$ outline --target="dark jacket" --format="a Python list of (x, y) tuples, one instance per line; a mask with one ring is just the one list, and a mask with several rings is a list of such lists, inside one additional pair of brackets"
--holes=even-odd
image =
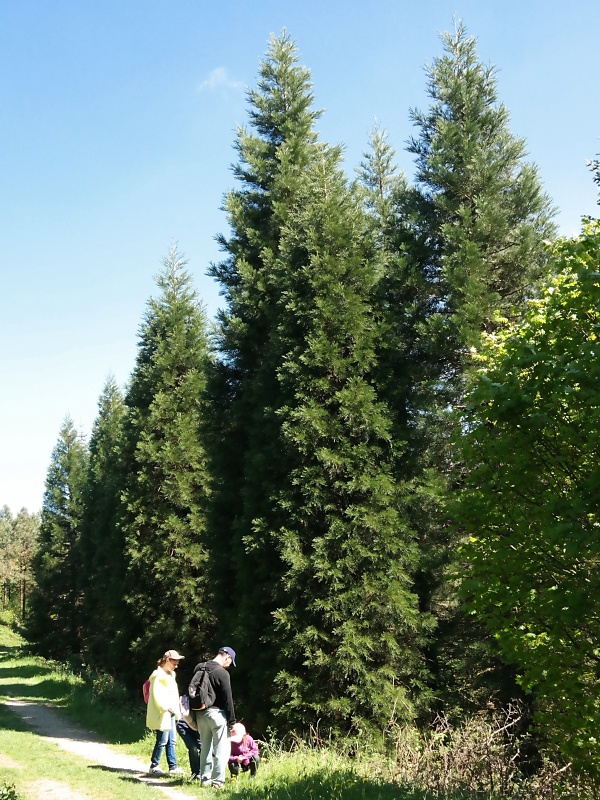
[[(214, 689), (216, 697), (215, 702), (213, 706), (224, 711), (230, 728), (236, 721), (234, 705), (232, 696), (230, 676), (226, 669), (221, 666), (218, 662), (212, 660), (206, 662), (206, 667), (210, 681)], [(201, 666), (204, 662), (195, 666), (194, 673)]]

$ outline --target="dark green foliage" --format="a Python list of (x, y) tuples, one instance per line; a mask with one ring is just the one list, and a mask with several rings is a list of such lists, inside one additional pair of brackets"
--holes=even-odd
[(454, 35), (443, 34), (445, 52), (428, 71), (428, 91), (433, 103), (427, 112), (411, 111), (412, 120), (419, 129), (419, 135), (410, 139), (408, 149), (416, 155), (418, 190), (416, 210), (420, 216), (416, 226), (420, 238), (426, 241), (426, 252), (431, 283), (436, 286), (440, 313), (447, 316), (448, 332), (456, 334), (458, 348), (477, 343), (480, 330), (496, 328), (498, 316), (509, 316), (531, 292), (532, 284), (543, 275), (547, 257), (542, 241), (555, 232), (548, 219), (551, 212), (548, 199), (542, 192), (536, 168), (524, 162), (525, 142), (514, 137), (508, 129), (509, 115), (505, 106), (498, 102), (494, 68), (481, 65), (477, 55), (475, 38), (467, 36), (465, 27), (459, 23)]
[(0, 800), (21, 800), (21, 795), (17, 791), (14, 783), (3, 782), (0, 786)]
[(207, 611), (206, 549), (203, 540), (209, 491), (203, 428), (208, 351), (205, 314), (191, 286), (191, 279), (179, 254), (172, 248), (156, 281), (162, 293), (158, 299), (151, 299), (139, 335), (139, 352), (126, 399), (127, 413), (125, 428), (123, 472), (125, 479), (121, 525), (125, 543), (127, 570), (124, 593), (128, 606), (124, 632), (130, 631), (129, 649), (131, 664), (127, 669), (131, 677), (148, 672), (151, 665), (167, 648), (174, 647), (192, 658), (199, 641), (211, 628), (212, 621)]
[(216, 460), (220, 485), (213, 548), (222, 587), (217, 610), (227, 635), (233, 632), (242, 655), (240, 672), (245, 673), (244, 708), (263, 725), (269, 721), (269, 707), (255, 687), (276, 680), (277, 694), (271, 705), (280, 715), (279, 724), (307, 725), (318, 716), (325, 727), (341, 729), (411, 713), (410, 685), (419, 669), (418, 650), (421, 624), (409, 580), (415, 549), (398, 509), (402, 501), (391, 472), (392, 448), (389, 419), (371, 384), (377, 330), (370, 301), (380, 269), (367, 219), (339, 169), (340, 151), (318, 145), (312, 127), (317, 114), (310, 111), (311, 95), (307, 71), (297, 65), (294, 45), (285, 36), (272, 42), (257, 91), (250, 94), (253, 136), (242, 130), (237, 144), (242, 160), (236, 171), (244, 186), (226, 201), (234, 236), (223, 244), (231, 257), (212, 272), (224, 285), (229, 307), (221, 318), (222, 380), (216, 398), (224, 447)]
[(532, 303), (523, 323), (487, 344), (475, 389), (471, 392), (458, 439), (469, 470), (465, 488), (457, 497), (456, 517), (470, 535), (461, 552), (468, 568), (464, 589), (470, 608), (497, 640), (506, 658), (517, 665), (522, 686), (533, 693), (537, 718), (544, 735), (577, 767), (598, 774), (597, 724), (600, 666), (598, 647), (600, 619), (594, 599), (600, 590), (598, 522), (600, 401), (598, 390), (598, 342), (600, 335), (600, 224), (587, 221), (581, 238), (559, 242), (554, 249), (558, 273), (538, 302)]
[[(588, 165), (594, 173), (594, 177), (593, 179), (599, 188), (600, 192), (600, 160), (597, 158), (587, 163)], [(600, 199), (599, 197), (598, 202), (600, 206)]]
[(122, 393), (113, 378), (109, 376), (98, 404), (99, 412), (93, 428), (89, 446), (90, 458), (85, 494), (85, 512), (80, 543), (82, 563), (80, 582), (82, 597), (82, 624), (83, 654), (86, 662), (98, 667), (110, 668), (122, 638), (122, 620), (125, 615), (123, 593), (125, 568), (123, 535), (118, 523), (121, 509), (120, 496), (123, 484), (122, 463), (123, 427), (126, 410)]
[[(374, 142), (373, 155), (362, 175), (373, 199), (378, 190), (386, 202), (370, 202), (381, 230), (380, 245), (386, 252), (386, 267), (379, 288), (379, 309), (383, 325), (377, 384), (391, 411), (395, 441), (405, 441), (404, 457), (396, 462), (396, 475), (412, 482), (409, 518), (420, 542), (421, 556), (416, 582), (422, 608), (433, 611), (441, 626), (427, 654), (437, 677), (435, 693), (443, 697), (449, 688), (440, 683), (442, 675), (456, 675), (456, 658), (462, 642), (465, 675), (476, 673), (469, 653), (482, 657), (481, 636), (455, 616), (458, 606), (446, 569), (455, 557), (457, 542), (449, 524), (445, 498), (449, 487), (461, 479), (461, 465), (452, 449), (450, 408), (460, 405), (471, 363), (471, 351), (485, 330), (495, 330), (521, 314), (523, 305), (550, 262), (543, 241), (555, 230), (550, 222), (551, 210), (534, 167), (525, 163), (525, 143), (509, 133), (507, 109), (498, 102), (494, 69), (483, 66), (477, 57), (476, 42), (460, 23), (453, 35), (443, 35), (445, 52), (428, 69), (429, 110), (410, 114), (419, 134), (409, 140), (409, 150), (416, 155), (417, 185), (410, 189), (404, 181), (377, 180), (378, 175), (389, 176), (390, 168), (381, 139)], [(498, 673), (491, 657), (482, 672), (490, 676)]]
[(409, 207), (416, 202), (416, 193), (408, 187), (405, 175), (396, 176), (394, 162), (395, 152), (389, 144), (385, 133), (376, 128), (371, 138), (370, 147), (359, 170), (360, 178), (379, 256), (378, 280), (374, 292), (373, 308), (378, 327), (377, 346), (377, 361), (374, 372), (379, 394), (386, 401), (392, 421), (392, 432), (398, 477), (405, 481), (421, 475), (423, 468), (422, 454), (426, 441), (427, 429), (430, 419), (427, 415), (437, 400), (440, 387), (440, 377), (448, 367), (448, 349), (440, 347), (430, 328), (438, 310), (435, 290), (421, 245), (414, 234), (414, 223), (418, 213)]
[[(377, 128), (354, 185), (343, 174), (340, 149), (318, 141), (311, 79), (287, 33), (272, 38), (255, 88), (249, 92), (249, 124), (236, 132), (236, 188), (225, 197), (230, 233), (218, 238), (225, 257), (209, 271), (220, 284), (225, 302), (214, 337), (220, 359), (211, 359), (205, 316), (177, 250), (173, 247), (157, 280), (161, 296), (151, 300), (140, 330), (138, 356), (125, 399), (112, 379), (106, 383), (90, 444), (90, 461), (70, 422), (62, 432), (48, 477), (30, 632), (42, 652), (61, 657), (80, 650), (90, 665), (116, 670), (136, 690), (162, 651), (175, 646), (193, 663), (229, 643), (239, 652), (233, 687), (238, 714), (264, 733), (273, 722), (279, 729), (370, 732), (439, 708), (456, 715), (515, 697), (515, 663), (521, 664), (523, 686), (534, 689), (540, 723), (567, 733), (569, 757), (590, 747), (597, 672), (595, 615), (584, 613), (585, 593), (574, 576), (568, 597), (539, 578), (536, 559), (552, 558), (594, 587), (591, 488), (580, 518), (569, 509), (568, 480), (589, 480), (592, 459), (581, 442), (539, 486), (533, 507), (514, 512), (523, 478), (544, 474), (569, 418), (572, 395), (560, 407), (558, 423), (547, 408), (528, 433), (542, 431), (547, 458), (519, 431), (505, 432), (508, 510), (494, 508), (496, 486), (485, 465), (499, 424), (483, 425), (479, 406), (463, 424), (470, 443), (464, 453), (452, 439), (453, 412), (462, 408), (481, 338), (519, 320), (553, 261), (542, 241), (553, 234), (550, 206), (522, 142), (508, 131), (508, 111), (498, 100), (494, 70), (479, 63), (474, 41), (460, 24), (428, 71), (429, 110), (411, 112), (418, 133), (408, 143), (417, 163), (416, 186), (395, 170), (393, 149)], [(476, 617), (459, 604), (455, 563), (463, 526), (483, 533), (469, 552)], [(521, 375), (531, 366), (520, 350), (518, 368), (482, 403), (488, 415), (506, 386), (516, 388), (522, 414), (541, 404), (543, 381), (530, 398), (519, 396)], [(512, 581), (503, 572), (505, 550), (491, 551), (504, 536), (529, 556)], [(551, 626), (564, 611), (584, 621), (568, 631), (578, 646), (569, 650)], [(454, 525), (447, 495), (465, 483), (468, 487)], [(567, 694), (559, 693), (558, 662), (566, 664)], [(524, 621), (517, 633), (509, 622), (516, 610)], [(531, 445), (521, 468), (513, 453)], [(568, 321), (561, 335), (573, 340)]]
[(253, 678), (268, 683), (275, 670), (271, 651), (260, 645), (266, 630), (270, 628), (283, 567), (276, 547), (270, 546), (270, 530), (256, 531), (254, 520), (268, 516), (272, 503), (270, 487), (277, 485), (286, 469), (278, 445), (278, 389), (276, 371), (280, 355), (273, 337), (277, 324), (277, 303), (282, 290), (272, 266), (279, 250), (282, 220), (296, 193), (298, 180), (314, 156), (316, 137), (313, 126), (320, 113), (310, 109), (313, 102), (309, 71), (299, 65), (296, 46), (284, 32), (279, 39), (272, 37), (268, 53), (261, 64), (258, 87), (249, 92), (251, 130), (239, 129), (236, 144), (240, 159), (234, 170), (241, 186), (228, 194), (225, 205), (232, 230), (230, 238), (219, 240), (228, 258), (212, 268), (212, 274), (220, 283), (228, 306), (219, 316), (218, 346), (222, 357), (210, 382), (214, 416), (212, 457), (215, 491), (213, 499), (211, 530), (212, 571), (221, 637), (235, 637), (241, 665), (235, 676), (240, 695), (245, 680), (248, 699), (264, 710), (264, 698), (255, 692)]
[(27, 622), (28, 636), (40, 653), (49, 657), (65, 659), (80, 653), (81, 598), (79, 592), (79, 577), (81, 562), (79, 546), (84, 508), (83, 494), (86, 481), (88, 450), (68, 416), (63, 423), (48, 471), (41, 515), (39, 546), (33, 561), (33, 572), (36, 583), (31, 599), (31, 612)]
[(378, 331), (370, 303), (380, 269), (365, 215), (347, 186), (339, 165), (339, 150), (329, 149), (306, 171), (296, 203), (288, 208), (276, 270), (283, 275), (277, 334), (282, 356), (277, 372), (283, 402), (277, 416), (281, 422), (281, 451), (287, 455), (288, 473), (276, 498), (279, 519), (257, 521), (261, 529), (272, 530), (281, 524), (276, 536), (286, 570), (282, 582), (285, 592), (281, 607), (276, 610), (273, 646), (280, 669), (276, 679), (279, 714), (299, 728), (318, 718), (324, 727), (339, 730), (410, 717), (413, 711), (409, 696), (419, 673), (419, 646), (424, 625), (410, 584), (416, 551), (401, 511), (405, 502), (392, 473), (394, 447), (386, 406), (378, 400), (371, 381)]

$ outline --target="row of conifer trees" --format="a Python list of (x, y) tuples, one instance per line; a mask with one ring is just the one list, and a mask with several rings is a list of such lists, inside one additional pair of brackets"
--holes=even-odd
[(30, 605), (29, 636), (46, 656), (78, 658), (137, 689), (162, 651), (174, 646), (187, 656), (179, 682), (185, 685), (188, 667), (226, 643), (239, 654), (233, 683), (239, 714), (256, 730), (315, 727), (341, 732), (385, 726), (390, 720), (408, 721), (442, 706), (449, 711), (468, 711), (493, 696), (506, 700), (516, 691), (510, 669), (500, 662), (485, 632), (460, 611), (454, 567), (460, 534), (447, 510), (447, 494), (461, 483), (463, 469), (453, 447), (453, 411), (461, 404), (479, 337), (517, 318), (550, 266), (544, 241), (553, 237), (552, 209), (534, 166), (526, 162), (525, 142), (510, 133), (508, 109), (498, 101), (494, 69), (480, 63), (474, 40), (461, 25), (443, 37), (443, 51), (427, 71), (429, 109), (410, 113), (415, 132), (407, 144), (417, 166), (413, 182), (396, 170), (394, 151), (382, 129), (375, 129), (354, 180), (347, 175), (340, 148), (320, 141), (310, 75), (287, 33), (272, 38), (248, 100), (248, 122), (236, 135), (235, 185), (224, 201), (231, 231), (219, 238), (224, 258), (209, 269), (225, 299), (214, 325), (209, 322), (178, 248), (169, 251), (139, 330), (137, 361), (125, 390), (108, 378), (88, 444), (67, 417), (50, 462), (41, 518), (40, 548), (35, 563), (37, 588)]

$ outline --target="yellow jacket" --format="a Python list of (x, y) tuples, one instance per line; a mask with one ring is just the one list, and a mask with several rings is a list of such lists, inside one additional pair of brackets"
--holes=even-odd
[(149, 729), (165, 731), (171, 728), (172, 721), (169, 707), (173, 710), (176, 719), (180, 719), (179, 706), (179, 695), (174, 672), (167, 673), (159, 665), (150, 676), (150, 690), (147, 708), (146, 725)]

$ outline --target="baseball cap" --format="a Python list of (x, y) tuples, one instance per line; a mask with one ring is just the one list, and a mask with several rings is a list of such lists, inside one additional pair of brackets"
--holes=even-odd
[(178, 661), (184, 659), (185, 657), (177, 652), (177, 651), (173, 649), (169, 649), (171, 650), (166, 651), (163, 657), (166, 661), (166, 659), (170, 659)]
[(240, 743), (246, 733), (246, 729), (244, 725), (238, 722), (232, 726), (231, 741), (236, 743)]
[(232, 648), (228, 647), (221, 647), (218, 652), (223, 652), (230, 656), (232, 660), (233, 666), (236, 666), (235, 657), (236, 659), (236, 654), (234, 650)]

